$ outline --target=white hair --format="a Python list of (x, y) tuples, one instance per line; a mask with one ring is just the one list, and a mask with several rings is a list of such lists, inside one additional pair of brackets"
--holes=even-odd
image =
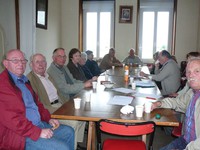
[(87, 54), (85, 52), (81, 52), (81, 58), (85, 58), (87, 61)]

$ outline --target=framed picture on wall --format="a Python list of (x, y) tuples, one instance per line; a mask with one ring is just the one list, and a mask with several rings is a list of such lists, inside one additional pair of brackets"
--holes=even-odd
[(120, 12), (119, 17), (119, 23), (132, 23), (132, 16), (133, 10), (133, 6), (120, 6), (119, 14)]
[(36, 27), (38, 28), (47, 29), (47, 25), (48, 13), (48, 0), (36, 0)]

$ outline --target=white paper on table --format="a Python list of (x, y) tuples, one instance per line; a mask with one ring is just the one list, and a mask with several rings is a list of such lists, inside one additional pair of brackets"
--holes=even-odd
[(127, 96), (115, 96), (107, 102), (109, 103), (107, 104), (114, 105), (127, 105), (131, 103), (133, 99), (133, 97)]
[(116, 88), (112, 89), (112, 90), (123, 93), (127, 94), (130, 93), (135, 92), (131, 89), (125, 88)]
[(148, 94), (140, 93), (136, 93), (134, 94), (133, 95), (133, 96), (138, 97), (146, 97), (144, 98), (148, 97), (157, 99), (163, 96), (152, 94)]
[(149, 80), (148, 82), (142, 81), (134, 81), (136, 84), (136, 86), (147, 87), (154, 87), (155, 85), (153, 81)]

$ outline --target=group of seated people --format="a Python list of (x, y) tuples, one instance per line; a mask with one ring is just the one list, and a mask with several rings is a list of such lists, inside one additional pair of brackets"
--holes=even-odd
[[(64, 48), (58, 48), (53, 51), (53, 60), (48, 69), (46, 59), (44, 55), (38, 53), (33, 55), (30, 60), (31, 71), (26, 77), (24, 74), (28, 60), (26, 60), (24, 53), (17, 49), (15, 49), (8, 51), (3, 61), (5, 69), (0, 75), (0, 111), (1, 115), (0, 122), (0, 148), (5, 149), (61, 149), (72, 150), (78, 148), (77, 143), (79, 142), (83, 142), (85, 127), (85, 121), (60, 120), (51, 119), (50, 114), (52, 113), (84, 88), (92, 87), (92, 81), (97, 79), (97, 78), (104, 70), (109, 69), (113, 66), (122, 66), (122, 64), (115, 56), (115, 52), (114, 47), (110, 49), (108, 54), (105, 55), (100, 64), (100, 67), (93, 59), (93, 54), (90, 50), (81, 53), (78, 49), (74, 48), (69, 51), (69, 61), (67, 65), (65, 65), (67, 58)], [(177, 92), (180, 86), (180, 70), (177, 64), (166, 50), (164, 50), (158, 53), (158, 58), (159, 62), (155, 66), (155, 74), (151, 76), (153, 80), (161, 82), (162, 87), (161, 91), (163, 95), (168, 95)], [(123, 64), (136, 63), (142, 65), (143, 63), (135, 53), (134, 49), (130, 49), (128, 57), (124, 59)], [(200, 55), (194, 54), (193, 53), (187, 57), (188, 60), (193, 57), (199, 57)], [(141, 71), (140, 75), (146, 77), (150, 76)], [(159, 102), (155, 107), (162, 106)], [(187, 85), (185, 92), (190, 88)], [(162, 66), (161, 68), (158, 64)]]
[[(1, 142), (0, 147), (4, 149), (70, 149), (68, 150), (78, 149), (77, 142), (83, 142), (85, 127), (86, 123), (82, 121), (60, 120), (51, 119), (50, 114), (60, 107), (67, 101), (84, 88), (92, 87), (92, 81), (97, 79), (97, 78), (102, 72), (97, 63), (93, 59), (93, 55), (92, 51), (80, 52), (78, 49), (74, 48), (69, 52), (69, 61), (66, 67), (65, 65), (67, 58), (64, 48), (58, 48), (53, 51), (52, 61), (48, 69), (46, 59), (44, 55), (38, 53), (33, 55), (30, 60), (30, 66), (32, 70), (26, 77), (24, 74), (28, 60), (22, 51), (15, 49), (8, 51), (3, 62), (5, 69), (0, 76), (0, 112), (3, 114), (0, 120), (0, 131), (0, 135), (4, 140)], [(117, 61), (114, 55), (115, 51), (113, 48), (108, 52), (113, 54), (109, 59)], [(111, 61), (111, 67), (113, 64), (121, 66), (120, 61), (112, 63)], [(53, 130), (54, 127), (58, 129)]]

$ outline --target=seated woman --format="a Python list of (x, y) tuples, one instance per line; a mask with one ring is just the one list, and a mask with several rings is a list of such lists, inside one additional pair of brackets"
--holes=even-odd
[(80, 59), (81, 53), (77, 48), (74, 48), (70, 50), (69, 55), (69, 61), (67, 65), (68, 68), (70, 72), (73, 76), (75, 79), (83, 81), (85, 81), (88, 79), (85, 76), (85, 75), (79, 63)]

